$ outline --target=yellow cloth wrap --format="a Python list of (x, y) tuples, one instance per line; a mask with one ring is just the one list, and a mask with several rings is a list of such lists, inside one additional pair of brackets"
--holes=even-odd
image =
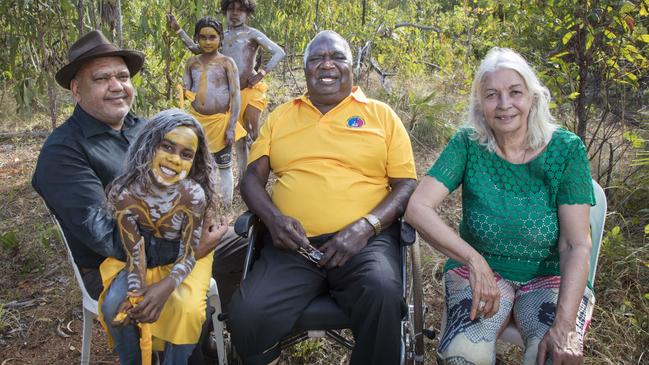
[[(201, 329), (206, 317), (206, 298), (210, 283), (212, 268), (213, 255), (209, 254), (196, 262), (194, 269), (176, 289), (172, 292), (164, 306), (157, 321), (148, 325), (151, 334), (153, 351), (164, 351), (164, 342), (169, 342), (177, 345), (196, 344), (200, 338)], [(104, 290), (100, 296), (99, 303), (100, 309), (108, 287), (119, 272), (124, 269), (125, 263), (114, 258), (108, 258), (102, 262), (100, 269)], [(147, 269), (146, 278), (147, 285), (151, 285), (168, 276), (173, 266), (171, 264), (154, 268)], [(112, 339), (107, 329), (105, 319), (101, 310), (99, 310), (99, 320), (108, 336), (110, 346), (113, 346)]]
[(184, 93), (184, 97), (185, 97), (191, 102), (193, 102), (194, 101), (196, 97), (196, 93), (193, 92), (189, 90), (185, 90)]
[(244, 123), (244, 114), (247, 107), (249, 105), (261, 111), (263, 111), (267, 107), (268, 103), (268, 99), (266, 93), (268, 89), (267, 83), (259, 82), (251, 87), (240, 90), (241, 107), (240, 112), (238, 118), (238, 122), (243, 125)]
[[(189, 113), (201, 123), (205, 132), (208, 143), (208, 148), (210, 153), (215, 153), (221, 150), (226, 146), (225, 141), (225, 133), (227, 129), (228, 122), (230, 115), (229, 113), (224, 113), (209, 115), (204, 115), (199, 113), (190, 106)], [(235, 141), (247, 135), (246, 131), (239, 123), (235, 123)]]
[[(148, 364), (152, 364), (152, 337), (150, 325), (149, 323), (139, 323), (137, 324), (140, 329), (140, 340), (141, 360), (142, 365)], [(140, 296), (138, 297), (128, 297), (129, 301), (134, 308), (145, 298)]]

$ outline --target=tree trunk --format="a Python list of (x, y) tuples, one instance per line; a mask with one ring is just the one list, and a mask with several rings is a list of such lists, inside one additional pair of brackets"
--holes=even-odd
[[(167, 57), (165, 57), (165, 63), (164, 72), (167, 83), (166, 84), (166, 100), (171, 102), (172, 96), (172, 91), (171, 93), (173, 81), (171, 74), (171, 51), (169, 51)], [(172, 35), (170, 30), (163, 31), (163, 39), (165, 46), (167, 50), (171, 50), (171, 39)]]
[[(282, 81), (285, 85), (286, 83), (286, 75), (289, 62), (292, 66), (292, 58), (289, 54), (289, 57), (282, 62)], [(288, 27), (284, 27), (284, 45), (286, 53), (289, 53), (288, 44), (289, 46), (288, 39)], [(290, 51), (291, 55), (293, 52), (291, 49)]]
[(362, 0), (362, 24), (364, 27), (366, 20), (366, 0)]
[(79, 37), (81, 37), (84, 33), (83, 21), (84, 17), (84, 7), (83, 0), (78, 0), (77, 6), (78, 18), (78, 27)]
[(314, 24), (316, 29), (314, 30), (318, 31), (319, 29), (319, 0), (316, 0), (315, 5), (315, 19)]
[(115, 5), (115, 28), (116, 34), (117, 46), (121, 48), (123, 45), (122, 23), (121, 8), (121, 2), (120, 0), (116, 0)]
[[(52, 130), (56, 128), (57, 120), (57, 87), (53, 78), (52, 75), (53, 62), (55, 57), (52, 50), (47, 45), (44, 37), (39, 37), (39, 48), (43, 55), (42, 58), (41, 69), (45, 74), (47, 86), (48, 106), (48, 110), (50, 115)], [(45, 24), (49, 23), (47, 17), (45, 20)], [(82, 0), (78, 1), (81, 5)]]
[(48, 74), (47, 79), (47, 89), (49, 108), (52, 130), (56, 129), (57, 121), (57, 116), (58, 112), (57, 107), (57, 87), (55, 83), (53, 78)]
[(576, 100), (576, 108), (577, 124), (576, 133), (586, 144), (586, 134), (588, 123), (588, 104), (589, 104), (587, 92), (588, 82), (588, 69), (592, 63), (588, 52), (586, 49), (586, 32), (576, 26), (575, 43), (577, 57), (576, 62), (579, 69), (579, 79), (577, 91), (579, 94)]
[(94, 1), (95, 0), (90, 0), (89, 3), (89, 14), (93, 30), (94, 29), (99, 29), (98, 27), (97, 20), (97, 16), (98, 14), (95, 8)]

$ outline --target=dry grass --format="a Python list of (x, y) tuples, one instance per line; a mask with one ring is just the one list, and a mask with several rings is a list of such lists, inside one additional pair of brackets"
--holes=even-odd
[[(68, 364), (78, 362), (81, 334), (80, 295), (56, 233), (39, 198), (30, 185), (31, 172), (43, 140), (39, 138), (15, 138), (0, 141), (0, 233), (2, 238), (0, 248), (0, 355), (2, 364)], [(586, 364), (617, 364), (632, 365), (649, 364), (649, 355), (644, 352), (649, 346), (648, 321), (649, 301), (641, 297), (647, 291), (649, 252), (642, 237), (636, 234), (626, 237), (609, 239), (603, 249), (596, 284), (597, 304), (586, 344)], [(443, 296), (441, 290), (441, 274), (444, 258), (423, 244), (423, 272), (425, 299), (429, 310), (426, 325), (438, 329)], [(283, 354), (281, 364), (345, 364), (348, 353), (324, 340), (298, 344)], [(0, 132), (49, 130), (49, 119), (42, 114), (30, 118), (19, 118), (13, 112), (13, 105), (0, 105)], [(275, 79), (271, 86), (271, 108), (296, 95), (303, 80), (288, 76), (285, 83)], [(116, 359), (107, 348), (103, 334), (96, 325), (93, 337), (93, 363), (116, 363)], [(439, 147), (424, 143), (414, 143), (418, 172), (423, 175), (435, 158)], [(451, 225), (456, 226), (461, 214), (458, 194), (453, 194), (441, 209), (441, 214)], [(369, 95), (383, 98), (385, 92), (371, 79), (364, 88)], [(508, 349), (502, 363), (514, 364), (520, 361), (520, 351)], [(459, 111), (455, 108), (441, 109), (439, 117), (457, 121)], [(428, 363), (432, 364), (437, 343), (433, 340), (426, 343)], [(453, 104), (452, 92), (437, 95), (435, 102), (442, 104)], [(400, 100), (407, 87), (407, 82), (402, 87), (395, 82), (393, 89), (394, 100)], [(244, 209), (240, 199), (236, 197), (232, 217)], [(411, 116), (405, 107), (399, 114), (406, 120)], [(62, 111), (59, 124), (70, 110), (69, 106)], [(444, 80), (431, 80), (435, 86)], [(621, 219), (608, 219), (611, 223)], [(16, 303), (29, 304), (22, 307)], [(67, 331), (68, 322), (72, 332)]]

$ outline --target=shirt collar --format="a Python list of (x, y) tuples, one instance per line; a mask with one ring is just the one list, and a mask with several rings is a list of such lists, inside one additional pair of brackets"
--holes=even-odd
[[(73, 113), (74, 117), (78, 122), (85, 138), (87, 138), (104, 133), (114, 133), (118, 132), (105, 123), (102, 122), (92, 116), (85, 111), (77, 104)], [(130, 111), (125, 117), (122, 129), (127, 136), (131, 138), (131, 130), (139, 118), (135, 117)]]
[[(352, 98), (356, 101), (364, 104), (368, 104), (368, 99), (363, 92), (359, 86), (353, 86), (351, 94), (341, 101), (337, 106), (349, 102)], [(293, 100), (294, 103), (305, 103), (313, 107), (313, 105), (308, 97), (308, 92), (298, 97)]]

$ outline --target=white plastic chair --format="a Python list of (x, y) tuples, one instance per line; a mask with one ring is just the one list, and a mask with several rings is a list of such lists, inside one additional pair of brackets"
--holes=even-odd
[(98, 302), (90, 297), (83, 283), (80, 272), (74, 261), (73, 257), (62, 229), (58, 221), (54, 215), (50, 214), (57, 227), (67, 252), (68, 260), (73, 269), (75, 278), (82, 294), (83, 320), (82, 340), (81, 359), (81, 365), (88, 365), (90, 358), (90, 349), (92, 334), (93, 321), (98, 315)]
[[(594, 180), (592, 180), (593, 188), (596, 201), (596, 205), (591, 207), (590, 212), (589, 219), (591, 230), (591, 236), (592, 246), (590, 262), (590, 269), (588, 279), (590, 283), (594, 285), (594, 281), (596, 273), (599, 254), (602, 240), (607, 208), (607, 201), (603, 188)], [(499, 337), (499, 340), (510, 343), (518, 346), (524, 348), (524, 343), (520, 332), (512, 320), (507, 327)]]
[[(64, 243), (69, 261), (73, 269), (75, 278), (82, 294), (83, 320), (81, 360), (81, 365), (89, 365), (90, 359), (90, 349), (91, 345), (93, 320), (98, 317), (98, 302), (90, 297), (83, 283), (80, 272), (75, 262), (60, 224), (54, 215), (50, 214), (59, 231), (61, 239)], [(223, 326), (222, 322), (218, 320), (218, 314), (221, 313), (221, 304), (217, 286), (215, 280), (211, 277), (207, 297), (208, 304), (214, 307), (215, 311), (212, 317), (214, 332), (214, 338), (217, 345), (219, 360), (219, 365), (227, 365), (227, 361), (225, 356), (223, 334)]]

